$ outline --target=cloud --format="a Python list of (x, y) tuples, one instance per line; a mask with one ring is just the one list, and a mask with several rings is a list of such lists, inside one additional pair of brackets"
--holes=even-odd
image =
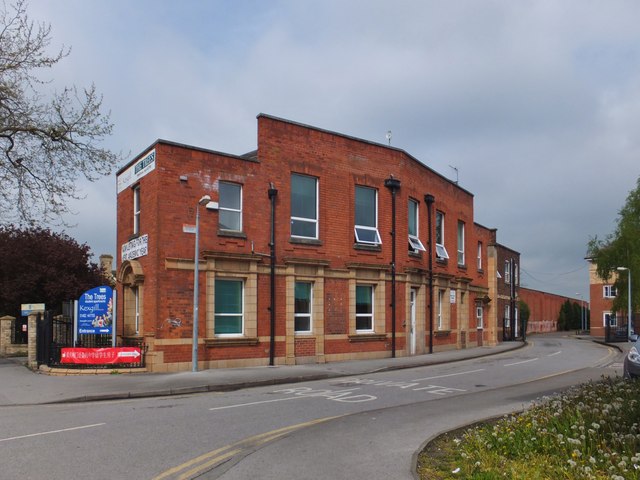
[[(538, 272), (533, 287), (570, 295), (587, 291), (588, 278), (582, 260), (589, 237), (611, 232), (617, 212), (640, 172), (640, 30), (636, 27), (640, 4), (625, 1), (597, 2), (543, 0), (532, 2), (351, 1), (317, 0), (181, 2), (117, 0), (105, 3), (70, 0), (63, 3), (31, 0), (31, 16), (52, 22), (54, 42), (73, 46), (72, 54), (56, 70), (55, 84), (98, 84), (117, 127), (108, 145), (135, 155), (158, 137), (232, 153), (244, 153), (256, 147), (256, 114), (263, 112), (383, 143), (387, 130), (393, 130), (392, 142), (451, 179), (456, 176), (450, 165), (459, 169), (460, 185), (474, 193), (476, 219), (486, 226), (498, 228), (499, 241), (522, 253), (523, 268)], [(114, 177), (86, 188), (88, 199), (79, 205), (77, 233), (98, 250), (116, 247)], [(94, 206), (108, 213), (101, 222), (90, 216)]]

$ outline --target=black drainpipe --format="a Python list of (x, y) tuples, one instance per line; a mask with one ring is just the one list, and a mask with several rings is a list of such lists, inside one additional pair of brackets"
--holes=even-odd
[(424, 199), (427, 205), (428, 223), (428, 260), (429, 282), (429, 354), (433, 353), (433, 263), (432, 222), (432, 206), (435, 200), (434, 196), (430, 194), (425, 194)]
[(392, 239), (392, 260), (391, 265), (392, 293), (391, 301), (392, 313), (392, 358), (396, 358), (396, 194), (400, 187), (401, 182), (392, 175), (387, 179), (386, 178), (384, 185), (391, 190), (392, 198), (392, 229), (391, 233)]
[(275, 267), (276, 261), (275, 238), (275, 204), (278, 191), (275, 187), (273, 183), (270, 183), (270, 187), (268, 191), (268, 196), (271, 202), (271, 221), (270, 256), (270, 339), (269, 362), (269, 366), (274, 366), (275, 348), (275, 321), (276, 307), (275, 284)]

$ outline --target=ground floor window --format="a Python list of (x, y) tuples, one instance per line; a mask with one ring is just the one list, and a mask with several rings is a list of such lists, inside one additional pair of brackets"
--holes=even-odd
[(444, 326), (443, 315), (443, 304), (445, 291), (439, 289), (437, 293), (437, 297), (436, 312), (437, 318), (436, 320), (437, 330), (442, 330)]
[(312, 328), (311, 317), (312, 295), (312, 284), (309, 282), (295, 282), (294, 320), (296, 333), (310, 333)]
[(370, 285), (356, 285), (356, 332), (374, 332), (373, 324), (374, 287)]
[(244, 303), (243, 298), (244, 282), (241, 280), (223, 279), (215, 279), (215, 320), (214, 331), (216, 335), (242, 335), (244, 332)]
[(483, 319), (483, 308), (481, 305), (477, 305), (476, 308), (477, 327), (478, 329), (482, 329), (484, 328)]
[(617, 325), (617, 321), (615, 313), (609, 312), (603, 312), (603, 326), (607, 326), (616, 327)]

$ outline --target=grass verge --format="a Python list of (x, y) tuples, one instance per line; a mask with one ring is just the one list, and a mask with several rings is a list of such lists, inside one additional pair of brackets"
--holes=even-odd
[(608, 378), (578, 386), (562, 394), (537, 401), (523, 413), (510, 415), (496, 421), (444, 434), (429, 444), (418, 459), (418, 473), (423, 480), (449, 480), (453, 479), (486, 480), (502, 479), (541, 480), (551, 479), (640, 480), (640, 382), (629, 382), (618, 377)]

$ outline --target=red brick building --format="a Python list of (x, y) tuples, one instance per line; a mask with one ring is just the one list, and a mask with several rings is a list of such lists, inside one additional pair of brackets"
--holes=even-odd
[(520, 267), (520, 253), (498, 243), (495, 230), (492, 230), (492, 235), (490, 255), (495, 258), (496, 270), (495, 278), (493, 278), (495, 291), (492, 295), (495, 302), (496, 307), (498, 339), (506, 341), (511, 341), (523, 337), (523, 328), (520, 320), (518, 304), (518, 300), (520, 277), (519, 273)]
[[(204, 368), (333, 361), (423, 354), (432, 351), (494, 344), (503, 339), (507, 304), (512, 309), (520, 255), (496, 243), (496, 231), (474, 223), (473, 195), (400, 149), (261, 114), (258, 118), (257, 150), (245, 155), (235, 155), (158, 140), (117, 173), (117, 242), (121, 250), (118, 265), (118, 337), (142, 339), (148, 347), (147, 364), (152, 371), (188, 370), (191, 366), (194, 308), (195, 234), (196, 212), (199, 216), (198, 367)], [(509, 334), (518, 335), (516, 324), (509, 323)], [(510, 319), (518, 318), (514, 310), (509, 310)], [(505, 277), (509, 260), (509, 283)]]
[(626, 326), (627, 322), (627, 317), (623, 314), (616, 314), (613, 308), (613, 302), (617, 295), (617, 291), (615, 284), (618, 277), (618, 271), (612, 272), (611, 277), (606, 280), (600, 277), (597, 273), (597, 265), (588, 258), (589, 264), (590, 292), (590, 335), (597, 337), (605, 337), (605, 328), (607, 324), (615, 329)]

